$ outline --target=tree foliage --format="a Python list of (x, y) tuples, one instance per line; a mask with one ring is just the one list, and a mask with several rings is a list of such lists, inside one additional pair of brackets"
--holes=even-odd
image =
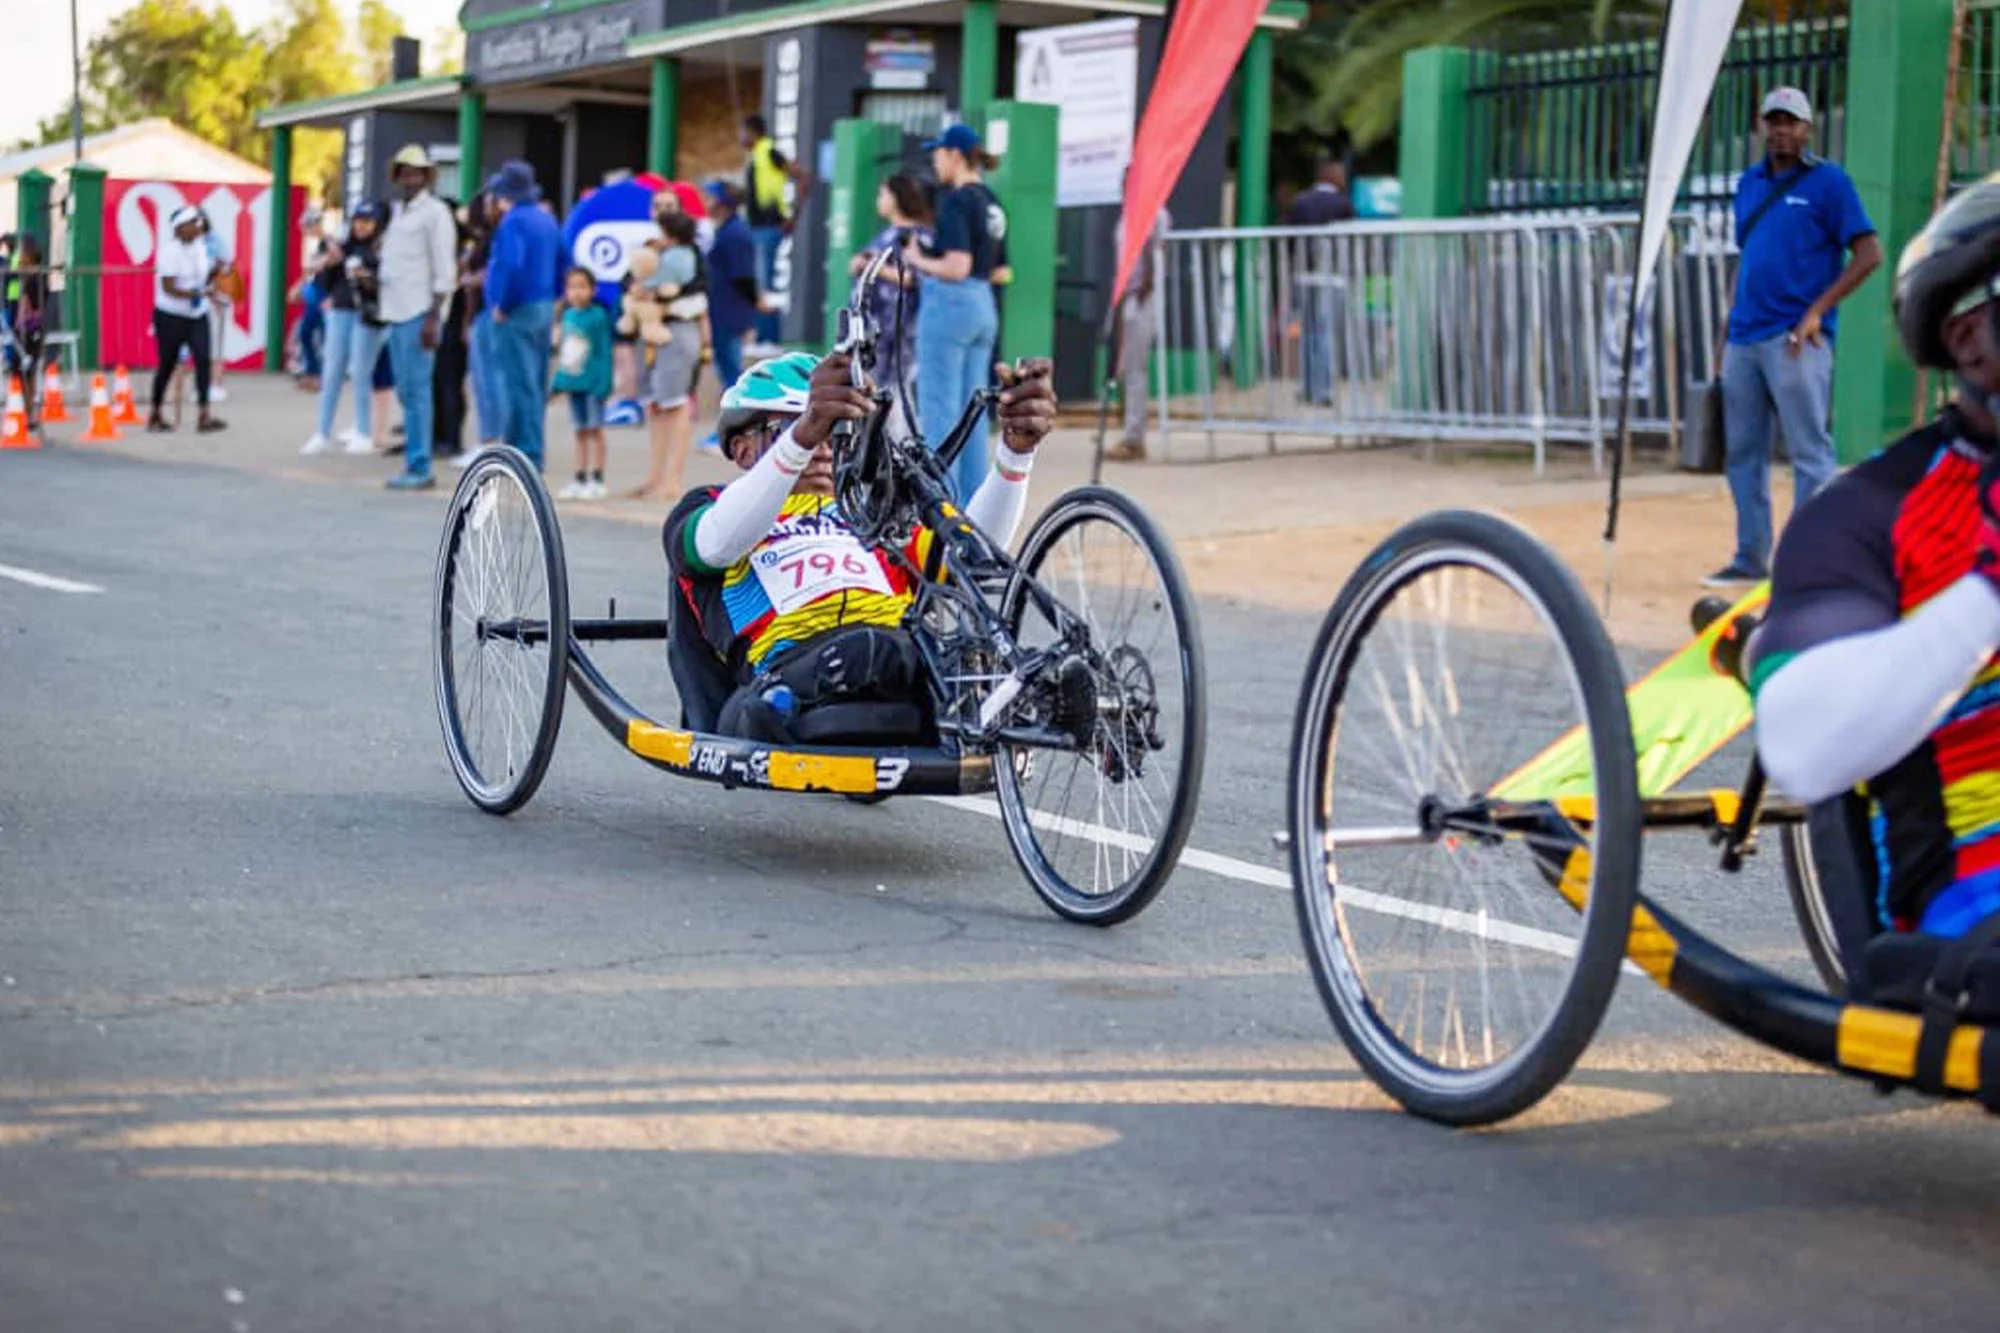
[[(1305, 29), (1278, 45), (1278, 130), (1310, 133), (1365, 149), (1385, 142), (1393, 133), (1399, 120), (1403, 56), (1420, 47), (1462, 45), (1559, 46), (1655, 36), (1666, 14), (1666, 0), (1364, 0), (1360, 4), (1319, 1)], [(1786, 17), (1792, 0), (1747, 0), (1745, 19)]]
[[(148, 117), (165, 117), (206, 140), (258, 163), (269, 163), (270, 134), (256, 128), (256, 114), (269, 107), (318, 99), (368, 87), (388, 79), (391, 39), (402, 30), (402, 20), (384, 0), (362, 0), (354, 34), (337, 0), (284, 0), (270, 22), (259, 28), (240, 28), (225, 0), (138, 0), (91, 40), (84, 56), (84, 123), (89, 134)], [(336, 132), (300, 129), (294, 132), (293, 177), (324, 196), (332, 190), (340, 175), (341, 136)], [(71, 135), (71, 111), (67, 105), (38, 124), (36, 135), (21, 147), (64, 140)]]

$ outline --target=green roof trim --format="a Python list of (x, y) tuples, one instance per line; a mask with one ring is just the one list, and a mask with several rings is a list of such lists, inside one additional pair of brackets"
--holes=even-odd
[(389, 83), (376, 88), (272, 108), (259, 114), (255, 121), (259, 128), (272, 128), (303, 123), (325, 117), (395, 105), (460, 88), (464, 81), (461, 75), (447, 74)]
[[(788, 29), (816, 21), (855, 18), (916, 7), (925, 0), (799, 0), (786, 4), (684, 24), (629, 39), (625, 47), (628, 57), (668, 55), (726, 39)], [(1050, 8), (1068, 8), (1109, 15), (1159, 16), (1165, 13), (1166, 0), (1033, 0)], [(1271, 0), (1259, 22), (1260, 27), (1292, 30), (1301, 27), (1310, 15), (1306, 0)], [(571, 0), (571, 7), (604, 2), (600, 0)], [(537, 9), (515, 13), (535, 14)]]
[(547, 4), (529, 4), (467, 19), (461, 17), (460, 26), (465, 33), (479, 32), (527, 20), (546, 18), (551, 15), (579, 11), (615, 2), (615, 0), (552, 0)]

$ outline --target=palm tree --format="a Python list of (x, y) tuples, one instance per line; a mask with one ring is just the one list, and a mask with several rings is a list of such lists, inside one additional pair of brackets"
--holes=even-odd
[[(1667, 0), (1370, 0), (1366, 3), (1316, 3), (1307, 28), (1277, 45), (1280, 96), (1288, 101), (1278, 114), (1278, 129), (1316, 127), (1327, 138), (1326, 127), (1341, 125), (1355, 147), (1365, 148), (1383, 141), (1395, 130), (1399, 118), (1403, 56), (1424, 46), (1504, 46), (1514, 49), (1543, 49), (1656, 37), (1667, 10)], [(1746, 0), (1744, 18), (1788, 19), (1800, 0)]]

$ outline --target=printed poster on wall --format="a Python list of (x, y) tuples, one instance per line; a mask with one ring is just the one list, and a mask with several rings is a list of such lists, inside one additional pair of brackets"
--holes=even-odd
[(1122, 177), (1131, 157), (1138, 100), (1138, 19), (1124, 18), (1022, 31), (1017, 39), (1016, 99), (1059, 107), (1057, 206), (1118, 205), (1122, 196)]
[[(222, 308), (222, 344), (213, 354), (231, 368), (261, 368), (268, 322), (266, 253), (270, 244), (272, 190), (265, 185), (115, 180), (107, 181), (103, 234), (105, 271), (99, 299), (100, 364), (150, 369), (157, 361), (151, 322), (155, 287), (153, 267), (161, 245), (169, 236), (168, 220), (179, 207), (189, 203), (205, 210), (224, 256), (232, 259), (245, 281), (245, 300)], [(306, 207), (305, 187), (293, 186), (291, 213), (295, 228)], [(287, 257), (287, 285), (297, 281), (301, 257), (294, 244)], [(288, 323), (299, 310), (288, 306)]]

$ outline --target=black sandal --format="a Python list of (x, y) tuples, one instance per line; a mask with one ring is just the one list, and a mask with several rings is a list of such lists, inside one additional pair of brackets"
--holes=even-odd
[(203, 416), (198, 421), (196, 429), (198, 433), (214, 433), (227, 429), (226, 423), (219, 418), (212, 416)]
[(146, 430), (150, 433), (173, 433), (175, 428), (165, 420), (163, 416), (158, 413), (153, 413), (146, 424)]

